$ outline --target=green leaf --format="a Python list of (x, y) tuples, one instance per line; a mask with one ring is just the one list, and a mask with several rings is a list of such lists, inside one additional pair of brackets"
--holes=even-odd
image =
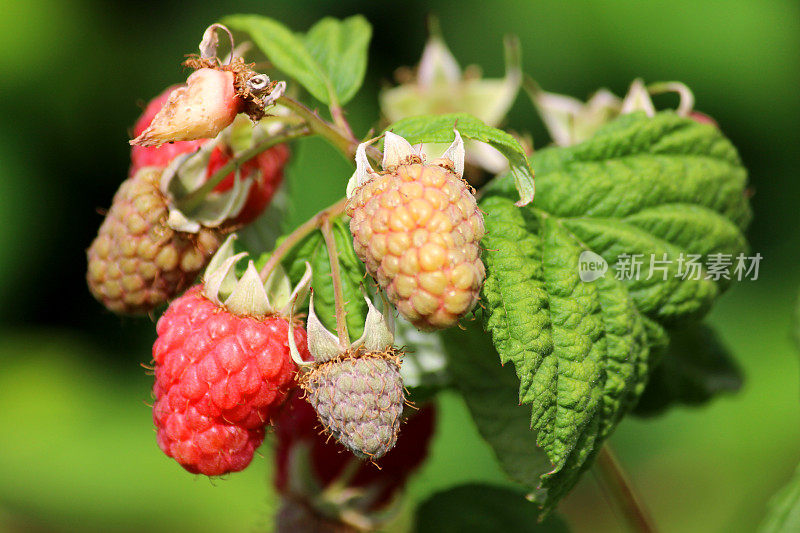
[[(321, 232), (317, 230), (307, 236), (283, 257), (282, 263), (293, 283), (299, 281), (305, 271), (305, 261), (311, 263), (315, 310), (322, 323), (330, 330), (336, 332), (334, 295), (330, 264), (327, 248)], [(367, 305), (360, 289), (365, 275), (363, 264), (356, 256), (352, 244), (352, 238), (348, 228), (338, 217), (333, 221), (332, 228), (336, 245), (340, 267), (348, 330), (353, 341), (362, 335), (367, 311)]]
[(223, 23), (233, 30), (238, 30), (248, 33), (254, 42), (277, 68), (296, 80), (308, 90), (315, 98), (326, 103), (330, 102), (331, 87), (321, 67), (306, 48), (302, 37), (295, 34), (288, 28), (276, 20), (258, 15), (232, 15), (224, 19)]
[(741, 388), (743, 381), (741, 370), (723, 343), (711, 328), (702, 324), (698, 324), (670, 332), (670, 341), (668, 351), (661, 360), (657, 362), (647, 385), (633, 413), (642, 416), (650, 416), (661, 413), (670, 407), (678, 404), (698, 406), (706, 403), (719, 394), (736, 392)]
[(767, 515), (759, 528), (759, 533), (790, 533), (800, 531), (800, 468), (799, 466), (793, 477), (786, 486), (773, 496), (769, 503)]
[(345, 104), (354, 96), (363, 83), (367, 62), (367, 55), (372, 29), (368, 21), (363, 16), (357, 15), (340, 21), (329, 17), (322, 19), (310, 29), (304, 39), (306, 48), (321, 67), (333, 87), (332, 99), (337, 99), (339, 104)]
[(457, 128), (463, 137), (488, 144), (503, 154), (509, 161), (510, 171), (520, 198), (518, 205), (526, 205), (532, 201), (535, 193), (534, 177), (524, 150), (518, 141), (511, 135), (501, 130), (488, 126), (476, 117), (463, 113), (441, 115), (425, 115), (401, 120), (386, 128), (407, 139), (411, 144), (424, 143), (450, 143), (453, 139), (453, 129)]
[[(483, 241), (487, 277), (483, 289), (485, 322), (503, 363), (513, 361), (519, 381), (519, 402), (531, 406), (531, 422), (539, 444), (556, 467), (541, 479), (544, 506), (550, 509), (574, 484), (624, 414), (635, 405), (644, 388), (650, 369), (666, 342), (665, 324), (680, 324), (702, 316), (728, 284), (727, 280), (706, 279), (704, 270), (698, 280), (678, 278), (677, 261), (681, 253), (706, 257), (714, 252), (736, 255), (748, 249), (742, 232), (751, 215), (744, 194), (746, 175), (735, 149), (713, 126), (701, 125), (667, 112), (650, 119), (642, 114), (622, 116), (586, 142), (572, 147), (541, 150), (532, 160), (538, 179), (537, 204), (521, 208), (514, 206), (515, 187), (506, 176), (487, 188), (479, 206), (484, 210), (487, 234)], [(666, 280), (659, 272), (648, 280), (647, 263), (638, 279), (616, 279), (614, 265), (621, 254), (667, 255)], [(596, 264), (605, 261), (610, 269), (595, 281), (581, 281), (578, 261), (583, 252), (594, 252)]]
[(502, 367), (497, 364), (497, 353), (488, 334), (474, 323), (465, 330), (451, 328), (440, 332), (448, 358), (448, 370), (452, 381), (462, 395), (481, 435), (491, 446), (501, 466), (511, 479), (528, 487), (538, 486), (540, 476), (552, 470), (552, 465), (545, 453), (537, 447), (536, 436), (530, 429), (530, 410), (520, 405), (517, 396), (518, 381), (511, 366)]
[(564, 521), (557, 517), (550, 517), (540, 523), (537, 507), (525, 499), (524, 492), (510, 488), (475, 483), (458, 486), (435, 494), (419, 506), (416, 513), (414, 532), (419, 533), (485, 533), (494, 532), (567, 533), (569, 529)]
[(258, 15), (232, 15), (222, 21), (232, 29), (247, 32), (256, 44), (277, 68), (303, 85), (315, 98), (328, 105), (343, 105), (351, 99), (362, 85), (366, 68), (368, 44), (371, 38), (371, 27), (365, 18), (359, 15), (353, 16), (341, 21), (333, 18), (325, 18), (312, 27), (307, 34), (296, 34), (282, 24), (270, 18)]

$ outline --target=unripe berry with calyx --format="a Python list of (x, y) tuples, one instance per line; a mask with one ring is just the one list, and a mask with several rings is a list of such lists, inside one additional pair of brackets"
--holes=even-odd
[(233, 188), (223, 192), (211, 191), (197, 197), (193, 204), (186, 203), (204, 184), (211, 153), (216, 146), (216, 141), (205, 145), (195, 154), (184, 154), (174, 159), (167, 168), (146, 167), (139, 170), (121, 185), (95, 239), (87, 251), (87, 281), (92, 294), (111, 311), (126, 314), (144, 314), (167, 302), (191, 285), (219, 247), (225, 234), (229, 232), (247, 200), (249, 181), (241, 179), (237, 170)]
[(382, 173), (373, 171), (366, 158), (364, 144), (357, 151), (357, 169), (348, 186), (346, 212), (351, 217), (350, 226), (356, 253), (402, 315), (419, 329), (432, 330), (450, 327), (475, 306), (485, 275), (479, 243), (484, 234), (483, 217), (468, 184), (462, 179), (464, 166), (464, 146), (458, 131), (454, 141), (441, 157), (428, 163), (422, 153), (414, 148), (403, 138), (390, 132), (386, 133)]
[(241, 470), (247, 466), (264, 437), (264, 431), (294, 384), (296, 366), (292, 359), (288, 338), (291, 329), (293, 347), (305, 358), (309, 358), (304, 329), (298, 325), (290, 326), (289, 310), (303, 295), (310, 279), (310, 269), (292, 292), (288, 279), (279, 268), (263, 283), (251, 260), (242, 278), (237, 278), (234, 265), (247, 254), (233, 254), (231, 237), (212, 261), (201, 285), (195, 286), (173, 302), (158, 322), (158, 337), (153, 348), (155, 372), (153, 419), (156, 426), (158, 446), (188, 471), (213, 476)]
[(303, 362), (297, 352), (292, 355), (304, 371), (299, 381), (326, 432), (354, 454), (360, 458), (378, 459), (391, 450), (397, 440), (405, 397), (400, 369), (402, 352), (394, 347), (392, 327), (385, 316), (378, 311), (367, 297), (368, 312), (362, 337), (347, 346), (322, 325), (314, 310), (312, 294), (307, 324), (309, 351), (313, 357), (313, 363)]

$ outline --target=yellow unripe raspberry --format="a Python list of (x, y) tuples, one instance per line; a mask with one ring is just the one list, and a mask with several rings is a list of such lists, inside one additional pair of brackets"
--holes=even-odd
[(87, 251), (88, 266), (87, 281), (92, 294), (111, 311), (126, 314), (144, 314), (165, 303), (188, 287), (220, 245), (224, 231), (214, 228), (203, 228), (197, 233), (185, 233), (171, 229), (166, 223), (169, 212), (167, 201), (158, 186), (163, 170), (153, 167), (148, 167), (140, 170), (132, 177), (123, 182), (116, 194), (111, 207), (94, 241)]
[[(480, 257), (479, 241), (484, 235), (483, 219), (469, 186), (456, 172), (457, 164), (445, 157), (424, 165), (420, 156), (406, 156), (396, 165), (387, 166), (384, 159), (385, 172), (374, 173), (350, 192), (346, 212), (351, 218), (350, 226), (356, 253), (402, 315), (419, 329), (432, 330), (450, 327), (475, 306), (485, 275), (485, 269)], [(387, 144), (396, 141), (387, 137)]]

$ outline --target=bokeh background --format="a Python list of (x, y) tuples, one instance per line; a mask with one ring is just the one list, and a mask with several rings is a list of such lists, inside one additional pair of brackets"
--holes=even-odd
[[(678, 408), (657, 419), (625, 420), (611, 440), (659, 525), (667, 532), (753, 531), (771, 494), (788, 479), (800, 457), (800, 375), (791, 336), (792, 310), (800, 282), (797, 223), (800, 104), (800, 6), (795, 0), (541, 1), (488, 2), (480, 0), (374, 2), (301, 0), (260, 2), (206, 1), (165, 3), (44, 0), (4, 0), (0, 22), (0, 531), (268, 531), (274, 506), (268, 444), (248, 471), (214, 482), (186, 474), (157, 449), (148, 407), (151, 379), (140, 365), (148, 362), (155, 333), (152, 321), (116, 318), (93, 302), (84, 284), (85, 251), (102, 219), (96, 208), (107, 207), (128, 166), (128, 130), (140, 112), (139, 104), (185, 77), (179, 65), (183, 55), (193, 51), (206, 25), (224, 15), (242, 11), (267, 14), (303, 31), (321, 16), (364, 13), (375, 26), (367, 81), (348, 111), (357, 133), (364, 133), (377, 117), (376, 93), (399, 66), (416, 64), (426, 38), (425, 17), (437, 13), (447, 41), (462, 64), (476, 63), (490, 76), (502, 76), (502, 35), (515, 32), (522, 40), (525, 70), (546, 89), (584, 98), (602, 85), (622, 95), (632, 79), (684, 81), (694, 89), (699, 109), (713, 116), (739, 149), (751, 173), (755, 219), (750, 231), (753, 249), (764, 256), (758, 281), (738, 283), (719, 303), (709, 317), (744, 368), (746, 383), (740, 394), (722, 398), (701, 409)], [(488, 448), (481, 443), (460, 399), (445, 393), (431, 460), (410, 485), (411, 503), (421, 501), (435, 491), (470, 480), (506, 483)], [(290, 216), (294, 224), (340, 195), (350, 166), (322, 142), (311, 141), (296, 151), (288, 179), (308, 192)], [(561, 508), (576, 531), (618, 531), (624, 528), (590, 474)], [(506, 123), (511, 130), (532, 132), (536, 146), (547, 144), (547, 136), (526, 95), (521, 94)], [(408, 512), (394, 529), (408, 525)]]

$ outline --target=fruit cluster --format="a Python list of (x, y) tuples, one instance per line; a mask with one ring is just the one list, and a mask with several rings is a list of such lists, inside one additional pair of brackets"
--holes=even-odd
[[(351, 531), (381, 527), (408, 478), (425, 458), (435, 424), (432, 406), (415, 407), (406, 396), (419, 395), (426, 385), (404, 366), (403, 330), (429, 332), (457, 326), (477, 306), (487, 270), (481, 258), (484, 218), (464, 169), (477, 187), (491, 174), (512, 173), (524, 205), (533, 199), (533, 175), (524, 158), (528, 152), (510, 135), (495, 129), (510, 108), (523, 81), (517, 42), (507, 41), (506, 77), (486, 80), (462, 70), (437, 33), (430, 39), (418, 69), (400, 86), (381, 92), (381, 111), (394, 123), (380, 137), (359, 144), (340, 107), (339, 80), (328, 84), (331, 120), (285, 95), (286, 82), (272, 80), (239, 57), (229, 30), (218, 23), (207, 28), (196, 55), (183, 63), (193, 70), (184, 84), (171, 86), (150, 101), (132, 130), (129, 176), (122, 182), (87, 253), (87, 282), (92, 295), (112, 313), (153, 315), (164, 306), (152, 352), (154, 377), (152, 417), (160, 450), (191, 473), (218, 476), (247, 468), (271, 427), (277, 435), (275, 485), (282, 498), (277, 531)], [(309, 135), (321, 135), (354, 162), (356, 168), (341, 200), (286, 235), (272, 252), (256, 259), (236, 247), (236, 230), (272, 219), (264, 213), (281, 187), (290, 152), (287, 142)], [(679, 113), (704, 122), (712, 119), (692, 111), (693, 97), (687, 87), (675, 82), (649, 88), (637, 79), (624, 100), (602, 91), (584, 103), (532, 88), (531, 95), (557, 145), (580, 143), (616, 115), (638, 111), (655, 114), (651, 92), (675, 91), (681, 96)], [(347, 217), (353, 250), (347, 241), (347, 261), (340, 261), (333, 225), (347, 235)], [(329, 262), (300, 244), (321, 232)], [(324, 50), (327, 60), (309, 78), (321, 82), (338, 59), (333, 50)], [(391, 128), (425, 142), (452, 143), (436, 158), (434, 145), (412, 145)], [(232, 49), (225, 60), (216, 57), (219, 31), (229, 35)], [(316, 313), (313, 289), (320, 308), (333, 309), (323, 321), (337, 327), (329, 332)], [(337, 23), (326, 18), (325, 29), (307, 40), (315, 44)], [(396, 341), (394, 326), (395, 311), (407, 321)], [(290, 74), (295, 60), (279, 61), (268, 51), (269, 58)], [(365, 306), (357, 297), (362, 276), (375, 281), (362, 286)], [(350, 332), (363, 321), (363, 334), (352, 342)], [(462, 113), (455, 118), (422, 116), (438, 113)], [(370, 143), (383, 138), (382, 153)], [(316, 60), (321, 50), (306, 51)], [(408, 344), (423, 346), (418, 336)]]
[[(247, 468), (271, 425), (278, 425), (277, 487), (284, 497), (281, 523), (287, 528), (298, 519), (346, 524), (356, 516), (355, 527), (378, 523), (411, 472), (423, 461), (433, 429), (432, 407), (410, 415), (401, 371), (404, 352), (395, 346), (392, 308), (387, 301), (380, 312), (365, 291), (366, 313), (362, 337), (350, 343), (337, 270), (332, 266), (337, 333), (329, 332), (318, 319), (311, 296), (305, 325), (295, 314), (310, 291), (310, 265), (299, 279), (290, 280), (280, 261), (298, 239), (286, 238), (258, 270), (246, 252), (237, 253), (234, 231), (259, 219), (281, 185), (290, 153), (283, 140), (308, 134), (308, 117), (284, 115), (260, 122), (285, 89), (285, 82), (272, 82), (236, 56), (224, 62), (216, 58), (216, 31), (225, 28), (214, 24), (204, 36), (200, 55), (184, 63), (194, 69), (184, 85), (171, 86), (151, 100), (134, 126), (129, 174), (120, 187), (87, 254), (90, 292), (109, 310), (121, 314), (151, 314), (168, 303), (156, 326), (158, 336), (152, 351), (155, 374), (153, 416), (159, 448), (189, 472), (216, 477)], [(419, 330), (450, 328), (475, 306), (485, 273), (478, 246), (485, 228), (471, 188), (463, 178), (466, 151), (458, 130), (454, 141), (441, 157), (428, 162), (425, 154), (394, 133), (386, 133), (381, 173), (373, 171), (367, 158), (369, 143), (352, 142), (357, 170), (337, 211), (325, 212), (296, 231), (321, 231), (330, 247), (328, 218), (349, 215), (355, 253), (394, 307)], [(336, 505), (317, 505), (334, 487), (344, 486), (356, 496)], [(297, 479), (295, 463), (309, 461), (313, 484)], [(328, 248), (331, 266), (337, 261), (335, 249)]]

